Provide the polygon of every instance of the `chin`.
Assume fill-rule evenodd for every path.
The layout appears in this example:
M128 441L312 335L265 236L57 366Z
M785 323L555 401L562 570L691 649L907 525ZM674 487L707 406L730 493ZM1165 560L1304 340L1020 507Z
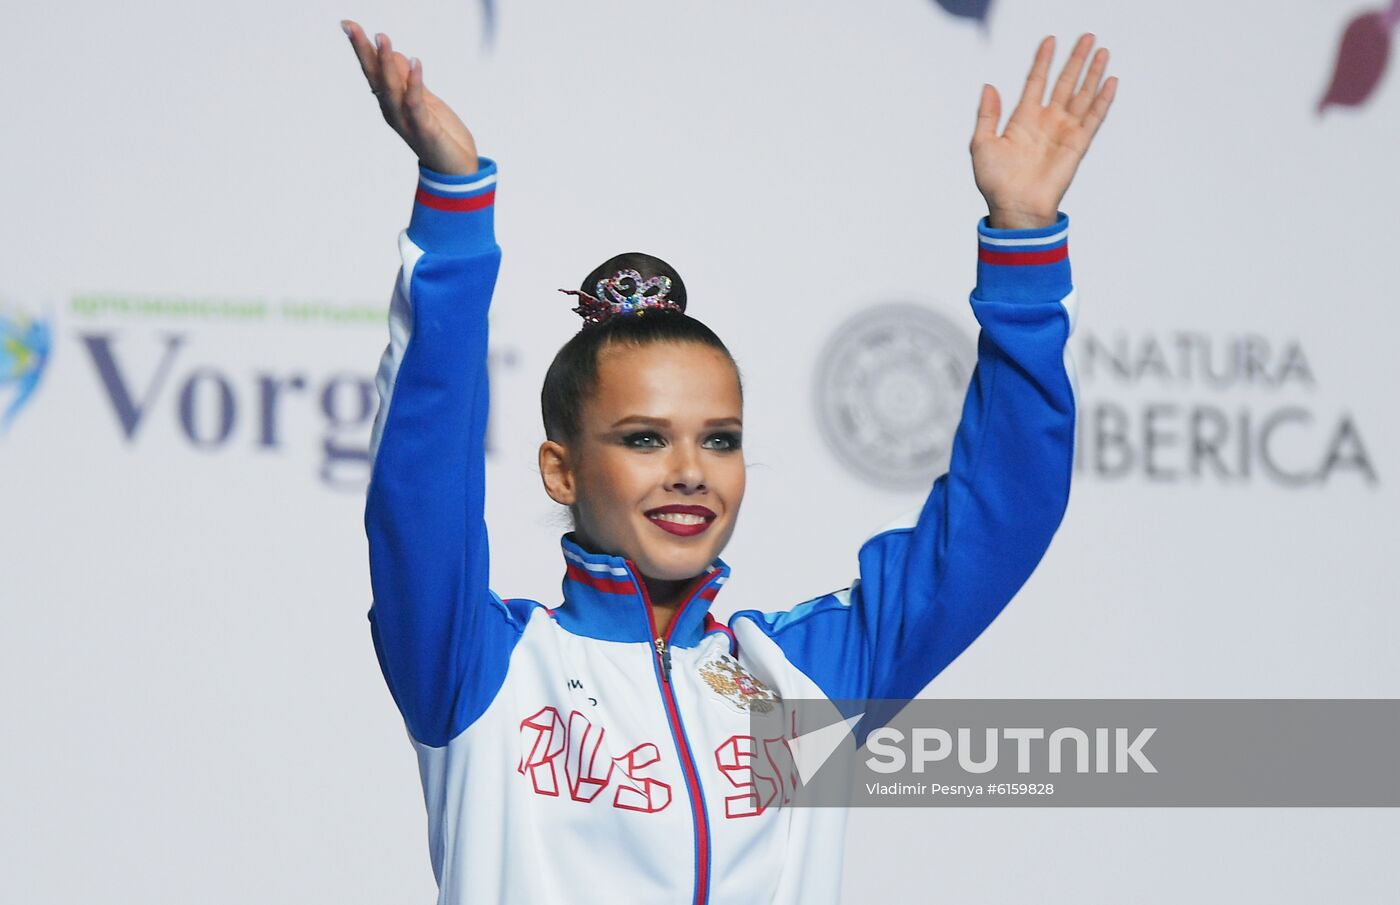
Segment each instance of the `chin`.
M668 542L668 538L659 538L645 545L646 562L633 558L646 575L652 578L666 580L681 580L691 578L705 570L717 555L716 545L709 539L699 542Z
M679 551L649 556L645 563L637 561L639 569L649 578L664 580L683 580L691 578L703 571L715 557L707 555L708 545L703 552L699 548L686 552Z

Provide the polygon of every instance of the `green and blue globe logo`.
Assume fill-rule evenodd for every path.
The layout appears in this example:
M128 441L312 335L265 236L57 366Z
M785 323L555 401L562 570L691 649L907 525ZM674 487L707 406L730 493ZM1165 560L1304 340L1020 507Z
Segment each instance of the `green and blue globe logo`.
M34 394L52 350L52 330L48 320L29 316L11 307L0 304L0 436L4 435L17 415Z

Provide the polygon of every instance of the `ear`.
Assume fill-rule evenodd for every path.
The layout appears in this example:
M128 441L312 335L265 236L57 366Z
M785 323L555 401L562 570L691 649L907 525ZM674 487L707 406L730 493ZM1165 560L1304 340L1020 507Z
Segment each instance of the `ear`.
M572 460L568 448L554 441L545 440L539 448L539 469L546 492L555 502L568 506L572 505L576 502L577 496Z

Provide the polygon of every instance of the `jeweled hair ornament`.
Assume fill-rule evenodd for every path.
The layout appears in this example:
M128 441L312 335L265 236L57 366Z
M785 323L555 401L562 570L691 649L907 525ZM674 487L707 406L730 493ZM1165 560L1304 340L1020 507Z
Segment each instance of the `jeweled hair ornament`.
M573 310L583 318L586 324L600 324L615 316L641 316L650 310L667 309L684 313L684 306L666 298L672 287L671 278L663 275L644 280L638 271L624 268L611 277L600 279L596 285L596 296L577 290L559 289L563 293L578 296L581 301Z

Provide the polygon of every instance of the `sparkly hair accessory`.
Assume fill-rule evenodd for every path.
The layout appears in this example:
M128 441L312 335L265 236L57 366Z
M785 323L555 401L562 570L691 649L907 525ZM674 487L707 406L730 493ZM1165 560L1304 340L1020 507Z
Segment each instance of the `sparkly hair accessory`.
M652 309L667 309L684 313L684 306L666 298L672 287L672 280L664 274L645 281L637 270L623 269L610 278L600 279L596 285L596 296L577 290L559 289L563 293L578 296L582 303L571 310L579 314L587 324L601 324L613 316L642 315Z

